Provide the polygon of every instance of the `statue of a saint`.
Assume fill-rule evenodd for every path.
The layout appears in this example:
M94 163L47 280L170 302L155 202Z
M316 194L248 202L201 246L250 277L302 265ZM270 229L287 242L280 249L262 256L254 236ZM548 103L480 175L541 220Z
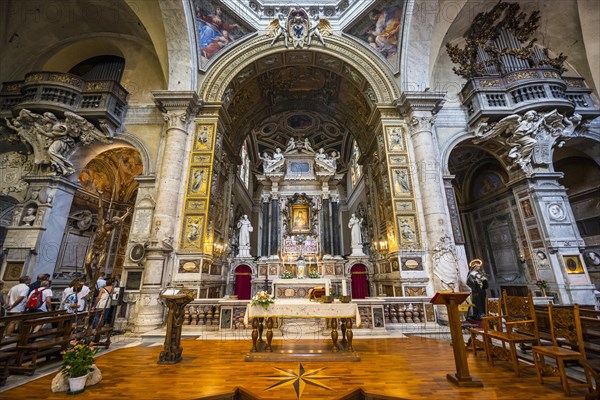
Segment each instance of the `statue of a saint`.
M348 227L351 228L351 242L352 246L356 245L360 245L362 247L361 229L361 225L363 220L355 216L357 215L353 213L351 217L349 222Z
M237 224L239 230L238 241L239 251L238 255L241 257L250 257L250 234L253 230L252 224L245 213L240 219Z
M467 277L467 284L471 289L472 293L471 295L472 301L475 306L473 313L473 318L479 320L482 314L485 314L485 306L486 290L488 287L488 280L481 270L483 262L479 259L474 259L469 264L469 273Z

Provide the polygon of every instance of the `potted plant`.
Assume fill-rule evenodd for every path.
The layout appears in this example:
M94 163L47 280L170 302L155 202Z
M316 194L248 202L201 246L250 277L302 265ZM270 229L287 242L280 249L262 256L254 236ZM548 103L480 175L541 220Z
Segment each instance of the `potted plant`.
M63 359L63 363L61 369L62 373L68 378L70 391L68 391L72 394L80 393L84 391L88 373L92 371L92 366L94 363L94 356L98 350L92 346L85 343L74 340L70 342L70 347L62 353Z
M542 293L542 297L546 297L547 282L544 280L539 280L537 281L536 282L536 286L540 289Z

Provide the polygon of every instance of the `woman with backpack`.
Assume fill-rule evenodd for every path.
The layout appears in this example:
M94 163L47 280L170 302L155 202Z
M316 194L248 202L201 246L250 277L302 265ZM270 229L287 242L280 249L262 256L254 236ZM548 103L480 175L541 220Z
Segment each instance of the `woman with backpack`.
M51 305L52 295L52 291L50 288L50 281L46 280L41 282L40 287L35 289L30 293L26 303L26 312L46 312L52 309Z

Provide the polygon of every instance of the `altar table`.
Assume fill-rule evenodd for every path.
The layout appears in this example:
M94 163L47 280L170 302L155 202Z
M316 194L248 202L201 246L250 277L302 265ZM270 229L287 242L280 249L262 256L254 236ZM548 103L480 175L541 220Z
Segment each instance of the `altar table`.
M278 299L266 309L260 305L254 305L248 304L244 318L244 323L247 327L250 318L252 318L252 352L258 351L257 342L260 332L260 341L262 341L262 333L265 320L266 320L266 337L267 341L266 351L272 351L271 344L273 334L272 330L273 326L273 318L327 318L331 320L331 336L333 343L333 352L338 351L337 343L338 339L337 324L337 319L341 318L342 343L346 343L346 349L353 352L352 341L353 337L352 328L352 318L356 319L356 327L360 327L361 321L358 305L354 303L343 303L339 302L327 303L312 302L306 299Z

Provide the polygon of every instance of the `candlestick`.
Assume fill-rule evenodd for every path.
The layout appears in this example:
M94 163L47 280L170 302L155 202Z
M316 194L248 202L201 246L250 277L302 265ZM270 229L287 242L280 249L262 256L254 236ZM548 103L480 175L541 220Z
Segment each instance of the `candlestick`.
M328 296L330 295L330 287L329 280L326 280L325 285L325 295Z
M342 279L342 294L343 296L347 296L347 288L346 279Z

